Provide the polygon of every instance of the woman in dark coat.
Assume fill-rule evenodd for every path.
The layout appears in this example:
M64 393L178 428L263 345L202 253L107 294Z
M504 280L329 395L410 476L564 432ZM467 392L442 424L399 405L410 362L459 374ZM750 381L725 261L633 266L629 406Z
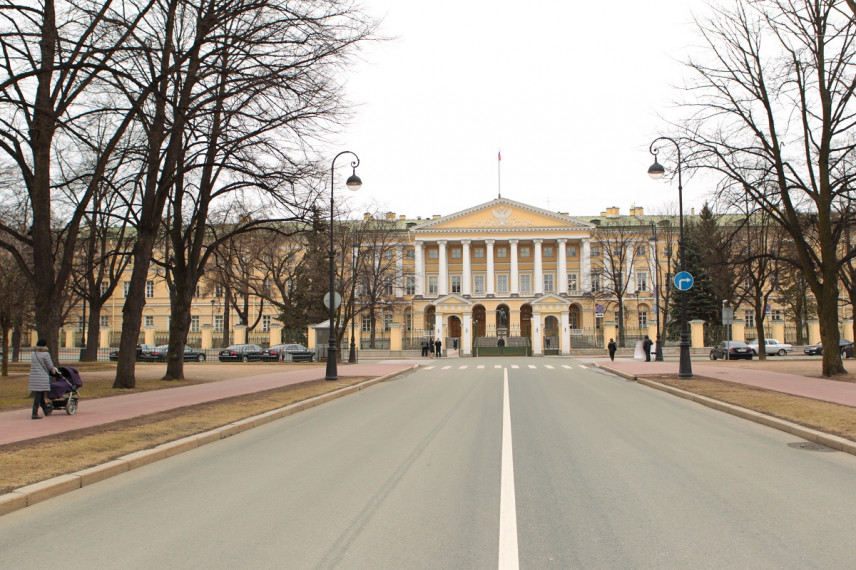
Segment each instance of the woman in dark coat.
M609 354L610 360L614 361L614 356L616 352L617 348L617 346L615 342L611 337L610 340L607 346Z
M32 353L31 358L31 364L28 387L34 396L31 419L39 419L43 418L37 414L40 406L47 415L47 405L45 401L45 392L50 391L50 378L51 374L57 375L59 372L53 363L47 348L47 341L40 339Z

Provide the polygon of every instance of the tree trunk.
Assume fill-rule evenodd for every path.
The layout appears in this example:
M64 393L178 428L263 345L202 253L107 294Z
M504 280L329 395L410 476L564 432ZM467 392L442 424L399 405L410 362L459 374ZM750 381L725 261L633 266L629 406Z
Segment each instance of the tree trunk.
M85 347L83 351L81 361L89 362L93 362L97 361L98 353L100 342L100 319L102 307L91 303L90 299L90 313L88 319L88 329L86 333L85 343Z
M174 270L174 293L171 300L171 322L168 351L167 350L166 372L161 380L183 380L184 351L191 320L191 308L196 279L190 275L191 271L184 271ZM194 286L189 286L192 281Z
M134 262L127 296L122 310L123 320L119 349L119 356L113 388L120 388L131 389L135 387L135 374L136 352L142 321L142 312L145 305L145 288L155 235L155 230L150 229L145 231L141 229L134 250Z
M822 373L825 377L848 373L843 365L839 345L838 312L838 296L837 281L833 278L824 280L821 293L822 297L818 299L821 338L823 346Z

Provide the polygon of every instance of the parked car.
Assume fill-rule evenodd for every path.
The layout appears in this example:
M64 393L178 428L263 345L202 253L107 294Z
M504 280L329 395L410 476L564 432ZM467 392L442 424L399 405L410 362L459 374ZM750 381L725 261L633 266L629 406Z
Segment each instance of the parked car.
M205 352L185 345L183 361L190 361L205 362ZM161 345L154 348L151 352L149 358L150 361L165 362L168 350L168 345Z
M793 351L793 347L791 344L783 343L775 339L769 339L765 339L766 355L775 355L784 356ZM749 344L749 347L753 349L753 354L757 356L758 352L758 342L757 339Z
M292 359L297 356L301 359L307 359L310 361L314 360L315 353L304 346L300 344L278 344L264 350L260 359L267 361L277 361L286 360L286 355L291 355Z
M725 359L743 359L752 360L753 356L753 350L745 343L741 341L730 340L721 342L710 351L710 360Z
M854 358L854 342L844 339L839 339L839 347L842 358ZM804 347L804 353L808 355L822 355L823 351L822 343L820 342L815 345L809 345Z
M238 345L233 345L219 351L218 357L220 362L231 361L240 361L247 362L260 360L262 355L263 350L261 346L254 344L240 344Z
M156 347L153 345L141 344L136 346L136 361L145 361L150 360L150 354ZM111 350L108 357L110 361L118 361L119 357L119 353L118 349L114 350Z

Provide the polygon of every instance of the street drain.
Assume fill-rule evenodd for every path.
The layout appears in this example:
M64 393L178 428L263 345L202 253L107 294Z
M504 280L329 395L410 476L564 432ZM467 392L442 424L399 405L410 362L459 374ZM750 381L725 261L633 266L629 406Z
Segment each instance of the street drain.
M834 449L818 444L810 442L797 442L788 444L789 447L799 449L810 451L830 452L835 451Z

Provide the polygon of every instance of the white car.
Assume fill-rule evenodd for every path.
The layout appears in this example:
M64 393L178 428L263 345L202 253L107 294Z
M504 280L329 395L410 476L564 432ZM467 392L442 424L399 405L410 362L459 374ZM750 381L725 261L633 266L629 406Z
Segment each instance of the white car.
M777 339L765 339L766 355L777 355L784 356L789 352L793 352L793 346L790 344L782 343ZM757 339L749 344L753 351L753 354L758 355L758 342Z

